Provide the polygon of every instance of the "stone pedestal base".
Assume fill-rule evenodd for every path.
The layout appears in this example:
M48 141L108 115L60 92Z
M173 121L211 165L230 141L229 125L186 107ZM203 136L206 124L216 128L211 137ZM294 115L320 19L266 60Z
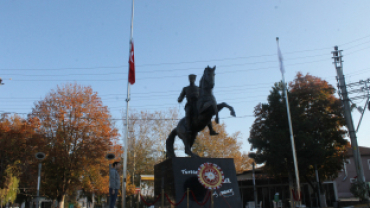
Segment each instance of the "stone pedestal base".
M229 158L191 158L185 157L181 158L171 158L154 166L155 184L155 196L159 195L163 189L172 201L176 203L180 201L184 194L186 194L188 188L192 190L198 202L203 202L210 191L206 189L198 182L197 172L200 165L207 162L217 164L222 170L224 174L224 182L221 188L213 192L214 208L226 208L230 207L235 208L241 207L241 201L234 163L233 159ZM199 207L193 198L192 193L189 196L189 207ZM176 207L180 208L187 208L187 200L186 195L184 201ZM166 198L165 196L165 207L171 207ZM210 197L204 207L209 207L211 202ZM156 207L161 204L159 201Z

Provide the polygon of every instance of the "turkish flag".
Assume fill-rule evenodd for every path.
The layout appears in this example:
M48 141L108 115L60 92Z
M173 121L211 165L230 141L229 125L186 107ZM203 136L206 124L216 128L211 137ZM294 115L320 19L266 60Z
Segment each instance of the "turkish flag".
M133 85L135 82L135 69L134 52L134 46L133 41L130 41L130 46L131 46L129 58L129 73L128 80L131 85Z

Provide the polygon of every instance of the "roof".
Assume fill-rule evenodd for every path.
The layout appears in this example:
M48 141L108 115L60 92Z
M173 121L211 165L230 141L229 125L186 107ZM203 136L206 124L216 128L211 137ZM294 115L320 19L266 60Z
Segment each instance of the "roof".
M237 174L237 181L241 181L252 180L253 178L253 170L251 169L252 170L247 170L240 174ZM263 172L262 167L259 167L255 169L255 178L261 178L265 177L265 174Z
M369 147L359 146L359 148L361 156L370 156L370 149ZM347 156L351 157L352 155L353 157L353 151L351 147L347 148Z
M237 174L237 180L240 181L252 180L253 178L252 174L253 174L252 170L247 170L240 174ZM267 174L262 170L263 166L261 166L255 169L255 177L256 179L269 178ZM370 156L370 148L368 147L363 146L359 146L359 148L361 156ZM347 153L346 153L348 157L353 157L353 151L351 147L348 147L347 149Z
M140 175L142 181L154 181L154 175Z

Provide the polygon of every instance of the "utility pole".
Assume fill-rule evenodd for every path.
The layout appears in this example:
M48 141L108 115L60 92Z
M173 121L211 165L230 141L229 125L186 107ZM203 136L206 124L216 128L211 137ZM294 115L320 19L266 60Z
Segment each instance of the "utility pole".
M370 79L368 79L364 81L362 80L360 80L359 84L364 84L364 86L366 86L361 88L362 91L366 91L367 93L367 95L365 95L367 98L367 100L366 100L364 108L361 109L361 108L362 107L356 108L360 111L361 115L358 125L356 129L356 133L358 132L362 119L369 102L370 96L370 92L369 88L368 83L370 83ZM370 108L369 109L370 111Z
M361 124L362 119L369 102L370 98L370 88L368 84L370 83L370 78L366 79L368 80L361 80L358 82L350 83L345 86L352 88L351 91L347 91L347 94L355 94L355 96L351 97L348 98L353 102L353 100L362 99L366 99L366 101L364 107L354 105L361 115L361 116L356 129L356 133L357 133ZM363 95L358 95L358 94L362 94Z
M334 61L333 63L335 67L337 73L337 77L339 93L341 99L343 103L344 109L344 115L347 127L349 132L353 154L355 162L357 177L357 179L360 184L364 184L365 180L362 162L360 153L357 141L356 132L355 130L351 113L351 108L350 101L346 87L345 78L343 74L343 69L342 50L338 50L338 46L335 46L332 52ZM365 197L368 201L368 194L367 191Z

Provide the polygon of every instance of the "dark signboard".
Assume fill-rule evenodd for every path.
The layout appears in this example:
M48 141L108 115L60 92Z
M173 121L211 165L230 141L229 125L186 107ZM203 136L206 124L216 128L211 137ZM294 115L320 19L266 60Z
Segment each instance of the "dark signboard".
M208 197L211 192L202 186L198 179L197 173L200 166L205 163L213 163L219 166L222 170L224 174L224 182L221 187L213 192L214 208L241 207L241 200L237 181L235 168L233 158L191 158L185 157L181 158L172 158L154 166L155 172L155 194L156 196L160 195L163 189L170 199L175 203L179 202L185 194L185 199L176 207L183 208L187 207L187 200L186 193L188 188L194 193L195 199L191 193L189 199L189 207L200 207L196 202L201 203L207 201L204 207L208 207L212 200ZM165 196L165 207L171 207ZM161 205L158 201L157 205Z

